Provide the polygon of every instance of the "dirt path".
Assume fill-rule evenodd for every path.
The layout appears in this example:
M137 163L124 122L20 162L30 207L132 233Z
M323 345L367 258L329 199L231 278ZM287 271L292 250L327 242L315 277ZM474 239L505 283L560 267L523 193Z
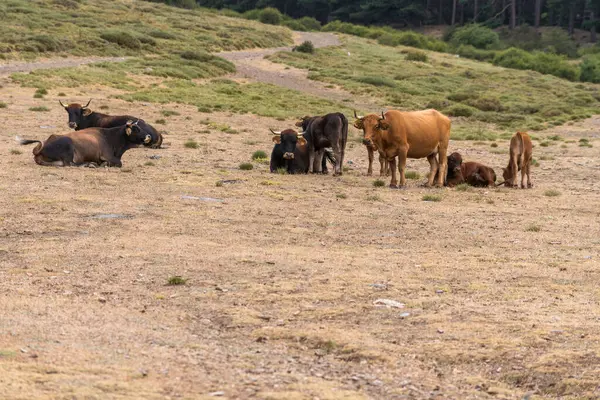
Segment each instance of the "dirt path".
M48 59L34 62L16 62L3 65L0 65L0 76L7 75L18 72L30 72L34 70L73 67L98 62L122 62L126 60L126 57L84 57L80 58Z
M224 52L217 54L234 63L238 71L232 76L279 86L335 101L344 103L349 106L361 109L369 109L373 107L373 101L367 98L360 98L338 87L329 87L322 83L308 79L308 71L274 63L264 58L264 57L280 51L291 51L292 46L275 48L244 51ZM306 41L311 41L316 48L342 45L334 33L320 32L296 32L294 38L296 45Z

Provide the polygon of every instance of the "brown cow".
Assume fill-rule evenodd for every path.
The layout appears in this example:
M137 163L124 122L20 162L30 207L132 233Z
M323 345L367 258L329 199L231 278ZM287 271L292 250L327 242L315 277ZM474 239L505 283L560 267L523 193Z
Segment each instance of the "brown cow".
M400 186L406 186L405 170L407 157L416 159L426 157L430 164L430 172L427 185L431 187L439 167L440 173L437 177L437 185L442 186L446 174L447 160L446 156L450 134L451 120L436 110L430 109L425 111L407 112L392 110L380 115L372 114L362 117L354 116L361 121L354 123L363 127L365 142L369 145L375 145L389 162L392 175L390 187L397 188L398 182L396 171L396 155L398 159L398 170L400 174ZM439 153L439 166L437 159Z
M507 167L503 169L504 186L509 187L518 187L516 182L517 176L517 172L521 170L521 188L525 188L524 181L527 174L527 188L533 187L530 178L530 167L532 159L532 142L528 134L523 132L518 132L511 138L510 145L510 159Z
M381 151L380 153L372 143L370 144L363 139L363 143L367 149L368 155L368 162L369 160L367 175L372 177L373 170L374 152L378 151L379 155L380 171L380 177L389 176L389 164ZM357 119L354 123L354 127L358 129L362 130L362 119ZM356 118L356 112L355 115Z
M125 125L114 128L88 128L62 135L52 135L44 142L37 140L27 140L17 136L15 140L22 145L37 143L39 144L33 149L34 159L37 164L47 166L76 166L93 164L122 167L121 156L129 149L141 144L149 144L152 140L152 136L138 126L136 122L129 120Z
M446 180L446 185L450 187L463 183L466 183L472 186L479 187L495 186L496 175L493 169L477 162L463 162L460 153L454 152L448 158L448 170Z

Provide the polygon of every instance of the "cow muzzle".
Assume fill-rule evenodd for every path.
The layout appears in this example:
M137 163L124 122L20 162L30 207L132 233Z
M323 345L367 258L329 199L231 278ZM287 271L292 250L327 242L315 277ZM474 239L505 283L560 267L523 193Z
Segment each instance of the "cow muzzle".
M370 147L373 147L373 144L371 140L369 139L363 139L362 141L363 145Z
M144 143L147 144L151 143L152 139L151 135L147 134L144 140Z
M77 127L77 123L75 122L69 122L68 124L69 128L74 129L78 128Z
M293 160L294 158L294 154L289 152L286 152L283 156L283 158L289 160Z

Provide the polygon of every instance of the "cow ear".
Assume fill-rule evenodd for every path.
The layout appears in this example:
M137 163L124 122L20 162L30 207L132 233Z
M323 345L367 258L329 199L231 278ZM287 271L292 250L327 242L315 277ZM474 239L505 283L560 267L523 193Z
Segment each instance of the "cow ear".
M297 144L301 145L303 145L301 146L306 145L307 142L305 138L303 137L299 137L297 141Z
M274 135L272 139L274 143L279 144L281 143L281 139L280 135Z
M81 110L83 111L82 115L86 117L90 115L92 112L93 111L89 108L86 107Z

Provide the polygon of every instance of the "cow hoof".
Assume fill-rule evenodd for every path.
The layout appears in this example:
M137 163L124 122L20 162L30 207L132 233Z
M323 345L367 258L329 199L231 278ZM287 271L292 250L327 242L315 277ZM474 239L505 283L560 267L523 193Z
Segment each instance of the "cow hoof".
M533 184L529 183L527 186L527 188L533 188Z
M391 189L399 189L398 185L390 184L389 187Z

